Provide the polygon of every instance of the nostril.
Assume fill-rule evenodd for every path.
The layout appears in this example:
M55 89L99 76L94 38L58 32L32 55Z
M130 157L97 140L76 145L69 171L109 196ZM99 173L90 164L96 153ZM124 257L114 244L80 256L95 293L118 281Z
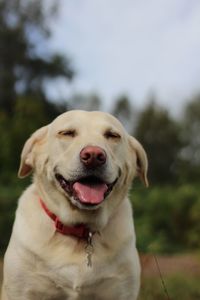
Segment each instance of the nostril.
M91 158L91 154L88 152L84 152L83 154L82 152L81 159L85 161L86 161L90 159Z
M97 155L97 159L101 162L105 162L106 161L106 157L104 153L102 153L104 152L100 153Z

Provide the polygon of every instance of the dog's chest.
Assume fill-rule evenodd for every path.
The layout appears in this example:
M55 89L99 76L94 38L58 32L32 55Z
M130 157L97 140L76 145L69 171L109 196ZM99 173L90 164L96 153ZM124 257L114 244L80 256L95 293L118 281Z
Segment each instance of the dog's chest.
M78 299L84 300L84 299L88 300L101 299L96 297L108 288L109 285L111 288L116 280L116 274L111 265L108 269L105 265L100 267L94 264L89 268L86 263L82 265L69 265L56 270L53 275L51 273L51 276L56 288L60 288L64 293L70 300L80 300Z

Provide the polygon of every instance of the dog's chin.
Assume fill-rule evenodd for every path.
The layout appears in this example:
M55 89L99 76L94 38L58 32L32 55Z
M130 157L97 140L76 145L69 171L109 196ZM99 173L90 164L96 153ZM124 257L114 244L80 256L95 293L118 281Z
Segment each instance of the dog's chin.
M118 179L117 177L112 183L105 182L102 178L94 176L82 176L72 181L66 179L59 173L55 174L56 181L58 185L64 192L71 205L81 210L96 210L100 209L105 201L112 191Z

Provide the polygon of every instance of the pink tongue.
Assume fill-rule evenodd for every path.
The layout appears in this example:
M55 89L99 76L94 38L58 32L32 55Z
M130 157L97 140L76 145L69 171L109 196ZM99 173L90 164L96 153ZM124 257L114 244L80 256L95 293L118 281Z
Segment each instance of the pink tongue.
M107 190L108 190L108 186L107 185L103 183L97 184L91 184L93 185L86 184L88 185L78 182L76 182L73 186L74 189L76 193L76 195L82 203L97 204L101 203L104 199L104 195Z

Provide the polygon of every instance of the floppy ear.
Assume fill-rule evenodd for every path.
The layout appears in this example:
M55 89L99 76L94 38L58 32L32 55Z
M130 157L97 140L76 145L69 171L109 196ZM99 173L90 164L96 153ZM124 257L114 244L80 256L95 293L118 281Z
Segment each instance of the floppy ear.
M23 178L27 176L32 172L33 166L33 150L34 146L44 138L47 133L48 129L48 126L44 126L33 133L29 139L26 142L22 151L21 155L21 159L18 175L19 178Z
M143 147L142 146L134 137L130 136L129 137L129 141L131 148L135 151L137 159L137 174L146 187L150 186L149 185L147 176L148 166L148 161L146 153Z

